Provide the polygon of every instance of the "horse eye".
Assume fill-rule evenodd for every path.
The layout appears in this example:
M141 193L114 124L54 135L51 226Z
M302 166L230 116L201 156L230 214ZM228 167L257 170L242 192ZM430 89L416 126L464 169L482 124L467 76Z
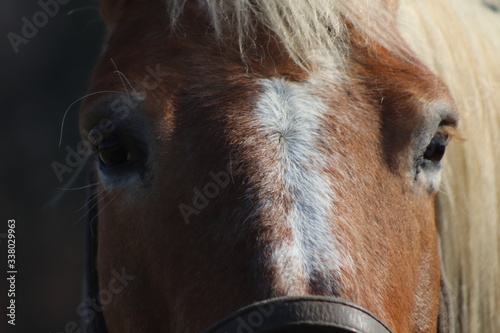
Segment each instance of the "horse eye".
M103 165L107 167L111 167L119 165L129 161L130 159L130 153L128 149L123 145L116 141L108 140L100 143L97 147L97 151L100 161Z
M443 157L445 153L447 142L445 139L440 136L435 136L428 145L424 154L424 159L432 162L436 164L439 164Z

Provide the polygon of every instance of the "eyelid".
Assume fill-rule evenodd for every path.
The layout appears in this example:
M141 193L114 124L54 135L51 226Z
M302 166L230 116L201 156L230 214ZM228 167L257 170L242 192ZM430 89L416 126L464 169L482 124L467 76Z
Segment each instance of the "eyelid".
M441 125L436 135L437 135L443 138L448 143L451 141L462 141L464 140L459 131L456 127L455 125Z
M112 121L106 118L99 122L100 123L90 130L88 134L88 138L95 149L101 142L112 137L114 132L116 128L112 122Z

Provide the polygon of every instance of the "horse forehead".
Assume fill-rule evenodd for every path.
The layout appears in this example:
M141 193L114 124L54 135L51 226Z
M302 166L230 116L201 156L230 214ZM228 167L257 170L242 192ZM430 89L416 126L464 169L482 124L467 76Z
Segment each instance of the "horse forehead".
M323 282L316 292L332 293L335 278L339 273L338 263L347 261L339 258L344 256L332 239L332 227L328 220L332 208L331 203L335 198L335 193L330 187L325 168L325 159L320 148L322 140L321 135L325 114L329 112L329 106L317 93L317 87L310 81L295 82L280 78L261 78L249 80L253 83L248 86L252 91L245 97L246 101L238 101L231 107L221 104L205 105L209 112L199 111L213 119L223 119L224 125L216 121L212 124L226 126L226 130L220 132L228 143L227 147L213 147L213 151L229 149L235 172L245 178L245 196L251 199L247 202L251 222L240 221L242 227L250 223L261 232L261 241L265 243L270 256L262 261L265 276L272 276L270 288L276 295L299 294L309 291L309 281L314 280ZM195 112L193 117L200 116Z

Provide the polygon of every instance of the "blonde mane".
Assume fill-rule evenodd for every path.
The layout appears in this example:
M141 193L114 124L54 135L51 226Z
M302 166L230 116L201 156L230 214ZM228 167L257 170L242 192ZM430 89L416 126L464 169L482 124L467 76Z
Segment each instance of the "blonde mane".
M448 84L455 99L461 116L460 132L465 141L451 145L444 164L442 188L437 200L437 217L440 234L442 261L452 297L456 330L460 332L500 332L500 93L500 13L496 13L487 5L478 0L401 0L398 16L400 32L416 54ZM364 33L390 50L406 48L399 45L397 32L388 31L386 23L394 19L385 1L375 0L344 1L334 0L197 0L208 14L216 36L221 39L230 34L238 39L242 55L255 34L256 27L264 27L273 33L296 63L305 68L311 68L312 56L316 51L326 55L340 65L348 55L345 18ZM181 19L186 0L168 0L167 5L172 28Z
M500 332L500 135L500 13L495 12L477 0L403 0L400 10L400 27L406 38L415 51L449 86L457 104L461 118L460 131L465 140L451 145L444 164L442 189L438 196L437 207L438 224L440 232L442 256L446 277L451 287L457 332Z
M241 52L243 56L249 47L255 46L253 39L258 28L262 27L271 33L298 65L307 70L311 70L318 58L326 59L340 67L348 54L348 45L346 23L346 19L359 29L369 38L375 40L386 48L395 52L404 51L406 47L398 42L398 36L396 32L385 28L388 21L394 21L394 17L385 1L377 0L342 1L334 0L281 0L277 1L261 0L197 0L198 4L205 10L217 37L222 40L227 37L238 39ZM175 31L176 24L182 16L187 0L170 0L166 2L171 28Z

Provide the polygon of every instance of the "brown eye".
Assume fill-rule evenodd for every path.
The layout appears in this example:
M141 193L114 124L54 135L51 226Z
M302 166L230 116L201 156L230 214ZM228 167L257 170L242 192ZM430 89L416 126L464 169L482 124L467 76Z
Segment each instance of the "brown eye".
M439 136L435 136L428 145L424 154L424 159L428 160L436 164L439 164L443 157L445 153L447 143L445 139Z
M111 167L119 165L129 161L130 159L130 152L125 146L120 143L116 141L111 140L107 140L99 144L97 148L97 152L100 160L100 163L106 167Z

